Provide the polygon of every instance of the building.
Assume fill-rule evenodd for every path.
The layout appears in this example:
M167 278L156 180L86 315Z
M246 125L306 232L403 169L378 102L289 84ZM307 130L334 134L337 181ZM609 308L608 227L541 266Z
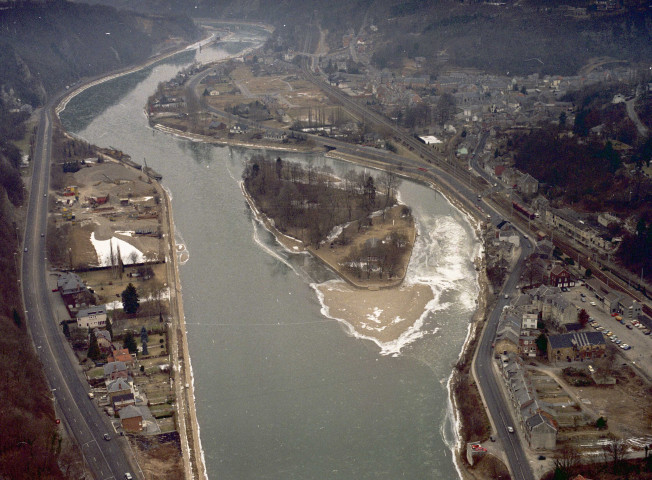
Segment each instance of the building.
M517 413L516 418L520 427L524 431L530 447L534 449L555 449L558 425L553 416L548 412L545 404L538 398L536 389L532 387L530 378L521 358L511 355L503 355L500 365L502 377L506 386L508 397L512 404L513 410Z
M607 313L612 314L619 313L619 309L621 300L623 297L623 293L612 291L605 296L603 301L605 309Z
M538 315L534 313L524 313L522 317L522 326L521 326L523 330L537 330Z
M506 221L502 221L501 223L497 225L496 237L501 241L511 243L516 247L519 247L520 243L520 237L518 233L511 223Z
M608 251L612 250L613 245L599 229L602 228L596 223L594 226L587 217L581 215L570 209L550 209L546 211L545 220L547 224L559 230L564 234L582 245L593 248Z
M552 269L549 275L549 282L551 286L558 287L571 287L575 286L575 281L572 277L569 271L564 268L560 265L555 265Z
M112 407L116 413L117 412L126 407L135 405L135 398L133 393L129 392L127 392L111 397L111 401Z
M109 362L103 366L104 373L104 377L110 381L108 382L121 378L127 379L129 375L128 369L124 362L118 361L114 362Z
M577 308L562 296L559 287L541 286L529 292L529 294L532 299L532 303L541 313L541 320L552 322L555 326L560 327L566 324L577 322Z
M79 310L77 314L77 324L78 328L86 328L90 329L103 327L106 326L107 316L105 304L104 305L96 306Z
M556 439L558 431L558 427L557 423L551 415L544 411L541 411L528 418L525 422L525 435L531 448L536 449L544 449L551 450L556 447Z
M516 183L518 191L523 194L528 195L532 195L537 193L539 184L538 180L526 173L519 178Z
M134 359L130 353L128 349L124 348L125 349L119 349L114 351L112 355L107 358L107 362L114 362L119 361L123 362L128 366L134 366Z
M638 319L642 314L642 305L638 302L632 298L628 296L623 296L619 303L618 310L621 315L625 318L630 319Z
M93 333L97 339L98 345L100 349L103 353L112 353L113 347L111 341L111 333L104 329L93 328Z
M119 416L122 426L125 431L132 432L139 432L143 430L143 418L139 408L132 405L129 405L119 410Z
M77 293L83 292L87 290L86 286L80 277L74 273L70 272L65 272L58 277L57 282L57 288L61 295L71 295Z
M523 357L536 357L537 353L537 347L536 342L537 336L529 332L522 332L519 338L519 354Z
M495 352L504 354L511 353L515 354L519 353L519 349L521 328L521 321L511 309L505 309L502 314L497 327L494 345Z
M582 361L586 359L592 359L604 357L606 353L606 345L603 334L599 332L574 332L558 335L549 335L547 351L549 361Z

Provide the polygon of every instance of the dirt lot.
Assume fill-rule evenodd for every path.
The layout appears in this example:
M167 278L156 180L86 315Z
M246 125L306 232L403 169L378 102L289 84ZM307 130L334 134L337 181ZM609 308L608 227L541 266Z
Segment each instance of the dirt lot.
M277 108L283 109L293 120L307 121L309 108L315 116L318 108L327 119L332 115L343 115L340 109L333 104L327 96L311 83L293 74L286 74L254 76L249 65L239 65L231 74L231 82L227 84L221 83L207 86L220 91L220 95L207 97L208 104L222 110L240 103L249 103L264 97L274 98ZM203 84L200 89L205 88Z
M573 386L560 379L564 388L589 417L594 418L601 416L606 417L608 424L607 430L598 430L589 426L576 429L565 429L560 434L560 439L592 443L610 433L620 438L633 439L652 435L652 388L629 367L617 362L612 375L616 378L617 384L610 385ZM554 400L558 401L564 397L568 399L560 389ZM561 369L550 369L559 379L562 375ZM587 368L583 365L575 368Z
M652 389L628 367L620 367L616 374L617 384L613 386L601 386L574 388L578 396L591 402L590 406L600 412L605 412L608 420L609 431L620 437L625 438L647 435L652 435Z
M142 255L141 259L156 260L162 257L161 250L161 239L157 237L161 229L159 214L159 204L162 194L157 185L149 182L147 177L140 171L112 161L106 161L102 163L88 163L76 173L63 174L63 184L77 187L75 195L63 196L64 191L50 192L54 200L50 202L51 221L55 228L48 231L58 236L64 224L73 225L68 238L59 238L52 243L54 248L64 249L68 251L52 252L51 259L61 267L69 268L72 261L73 268L99 265L98 253L91 242L91 233L98 240L119 239L135 247ZM74 214L74 222L64 218L67 213ZM137 230L141 232L152 232L148 234L136 234ZM108 200L102 204L102 198L107 196Z
M140 466L146 478L150 479L165 480L177 480L184 477L180 438L178 432L171 432L153 436L144 436L128 435L128 438L136 454Z

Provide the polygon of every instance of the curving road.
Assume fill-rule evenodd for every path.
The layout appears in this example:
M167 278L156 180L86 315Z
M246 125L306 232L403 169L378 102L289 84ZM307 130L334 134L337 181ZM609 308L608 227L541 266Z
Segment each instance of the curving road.
M59 302L58 293L51 292L46 280L46 238L47 218L48 184L49 180L52 130L52 108L58 99L53 99L43 109L38 126L33 163L33 172L26 221L25 242L22 263L22 290L27 321L32 339L54 397L57 414L61 416L62 424L80 447L84 464L96 479L123 479L126 472L130 472L137 478L125 450L128 446L126 439L116 435L107 417L101 414L88 395L89 388L80 371L79 366L66 343L54 313L53 302ZM112 437L108 442L103 437L106 432Z
M363 147L320 136L307 135L314 142L346 154L364 158L380 168L391 168L397 173L417 180L446 186L447 193L471 210L480 209L493 224L499 223L505 216L484 202L480 205L476 202L476 195L490 184L490 178L484 178L486 174L471 161L479 176L473 177L454 164L449 163L429 147L397 128L389 121L375 112L371 112L348 97L319 79L304 65L304 72L308 78L356 113L392 129L395 137L418 153L422 160L404 157L370 147ZM512 294L519 279L524 261L532 252L532 243L522 234L521 242L522 248L521 254L504 287L503 292L494 309L487 318L487 324L478 347L475 366L477 378L491 417L506 453L512 477L517 480L533 480L534 477L518 435L507 433L507 426L517 426L492 369L492 344L502 308L508 303L503 294ZM255 123L209 106L199 97L204 109L229 120L264 128ZM209 69L190 79L186 90L188 94L197 97L196 88L201 79L210 73ZM475 152L482 148L488 134L484 131ZM271 131L276 129L266 128Z
M521 231L521 254L505 284L502 294L494 309L487 318L487 324L479 345L474 366L476 374L489 414L492 419L504 447L512 477L517 480L535 480L518 434L506 432L508 426L518 427L492 368L492 353L491 348L501 311L508 302L503 295L507 294L511 296L520 277L524 259L532 253L532 244ZM456 165L438 154L431 148L396 127L390 120L358 103L322 80L309 69L307 62L303 62L302 69L305 77L342 103L346 107L366 119L390 129L395 137L427 162L428 166L424 167L423 162L402 158L412 169L417 168L426 178L438 176L438 180L443 179L454 191L455 196L463 198L466 204L472 203L477 193L486 187L484 173L474 165L479 177L473 178ZM501 220L501 213L486 204L481 207L494 224ZM479 147L486 139L486 131L481 137ZM309 38L306 42L309 48Z

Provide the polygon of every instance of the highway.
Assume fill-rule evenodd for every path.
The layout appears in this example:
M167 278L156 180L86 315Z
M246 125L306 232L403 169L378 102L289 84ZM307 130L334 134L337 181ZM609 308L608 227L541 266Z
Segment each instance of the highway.
M22 263L22 288L27 324L54 398L57 415L61 415L61 424L76 441L83 455L81 459L96 480L123 479L126 472L130 472L135 478L139 478L131 464L125 451L128 445L125 437L116 436L107 416L101 414L94 402L88 396L89 386L81 374L79 366L67 344L54 314L53 303L61 301L56 293L52 293L47 283L46 237L47 221L48 187L50 170L52 127L52 106L56 104L58 98L50 101L43 109L39 121L35 146L29 204L27 209L25 239ZM107 441L103 437L106 432L112 439Z

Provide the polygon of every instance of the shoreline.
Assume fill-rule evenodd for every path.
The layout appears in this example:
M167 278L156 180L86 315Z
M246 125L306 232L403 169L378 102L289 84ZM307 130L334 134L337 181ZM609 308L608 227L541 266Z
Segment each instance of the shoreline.
M185 318L183 307L175 234L175 228L172 215L171 198L167 191L159 181L153 180L163 193L163 204L165 221L164 225L167 229L168 260L166 264L170 293L170 311L172 319L170 326L172 366L176 398L178 431L181 441L181 451L185 480L207 479L204 453L201 446L200 429L196 413L193 375L186 332ZM207 37L195 43L150 59L137 66L133 66L117 72L110 73L81 85L59 99L52 108L56 121L60 123L59 116L73 98L90 88L122 76L134 73L173 56L193 49L215 37L213 33Z
M486 314L489 291L489 285L484 274L484 248L482 244L481 226L483 219L480 214L468 208L451 193L452 187L440 178L436 181L417 175L400 175L411 180L423 183L440 193L450 205L459 211L474 232L478 245L473 261L476 266L477 277L476 281L477 291L476 308L471 318L463 344L456 359L456 363L468 356L474 357L476 353L475 343L483 331L482 319ZM463 461L463 423L460 417L462 413L453 389L457 383L464 380L462 375L453 368L446 384L455 438L451 450L456 471L462 480L469 478L468 468ZM157 124L151 128L191 141L264 150L284 151L294 153L314 153L316 150L304 150L255 144L231 139L218 141L209 137L185 132ZM241 186L244 197L261 225L273 234L279 244L291 253L310 253L301 242L272 229L254 206ZM339 322L351 336L374 342L383 352L385 345L376 338L362 334L356 330L347 320L331 316L325 310L323 301L320 297L322 314L327 318ZM361 157L340 156L333 152L326 152L325 156L373 168L379 168L375 161ZM331 266L315 255L311 256L333 270ZM320 294L317 286L311 285L319 298ZM292 244L300 245L301 250L293 249ZM400 347L399 351L385 352L392 354L400 354ZM475 381L475 373L472 369L471 376ZM348 282L343 277L340 282ZM279 237L283 237L283 242Z
M174 295L178 300L177 311L181 313L179 320L181 345L175 351L180 353L179 364L174 364L175 372L183 372L189 381L186 391L187 408L193 410L188 419L195 425L196 435L192 435L200 459L198 463L204 468L201 478L206 478L204 455L199 439L199 428L194 407L194 382L188 349L181 297L181 288L178 270L179 259L177 253L175 240L172 234L169 239L171 261L174 265L175 290ZM287 148L287 146L263 145L233 140L220 141L200 135L191 134L155 123L150 128L195 142L229 145L262 150L285 151L295 153L315 153L316 149ZM452 188L442 179L435 181L416 175L402 175L408 178L421 182L440 192L452 206L462 213L476 234L476 238L481 238L478 234L481 219L476 212L466 208L451 192ZM453 370L447 382L447 388L452 409L455 438L455 445L452 449L455 467L461 478L465 477L464 473L465 467L458 456L461 452L461 431L462 425L459 419L460 412L451 387L455 381L455 371ZM486 305L477 306L458 357L458 361L466 355L474 337L478 335L478 317L484 316ZM131 68L116 75L109 75L71 93L63 97L66 103L78 94L90 87L120 76L137 71L163 59L159 58L151 60L137 68ZM184 450L184 468L189 478L194 478L192 467L192 454L189 443ZM350 158L343 160L378 168L375 161L364 158ZM480 273L477 280L479 298L487 293L487 286L480 283ZM171 203L167 215L170 231L174 232ZM181 381L176 383L178 398L183 399L182 390L184 386ZM186 51L186 48L165 54L164 58ZM165 199L166 204L171 201L166 190ZM57 109L57 115L66 108L64 103L63 108ZM360 336L376 342L373 338ZM187 435L181 435L188 442ZM182 365L184 358L188 361ZM327 153L327 156L337 156ZM484 254L479 251L479 257Z

